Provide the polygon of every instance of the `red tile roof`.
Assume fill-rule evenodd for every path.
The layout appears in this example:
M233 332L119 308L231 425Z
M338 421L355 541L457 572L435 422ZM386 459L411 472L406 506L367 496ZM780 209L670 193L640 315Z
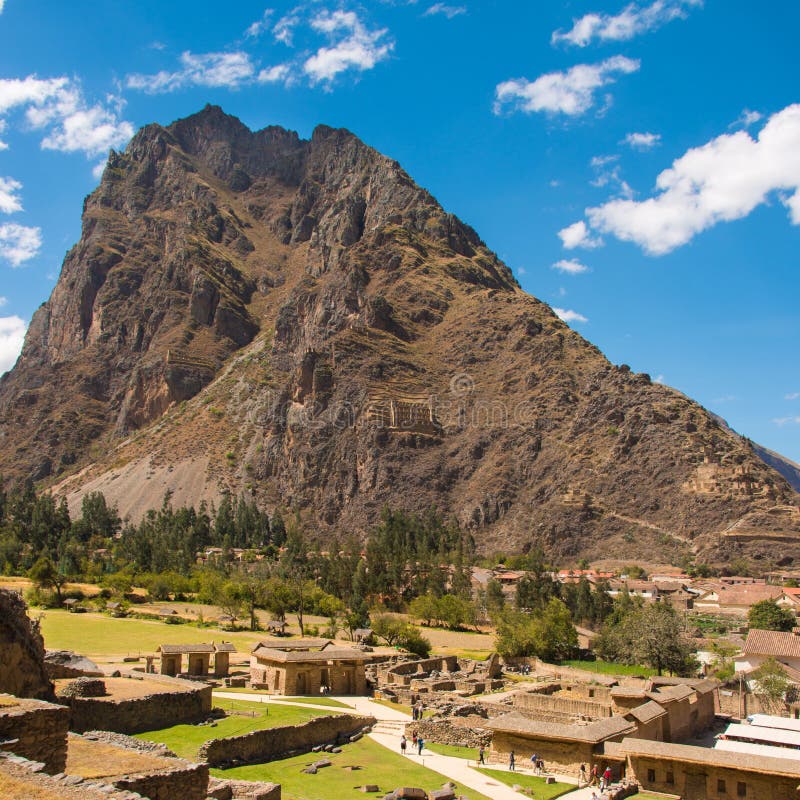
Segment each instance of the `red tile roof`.
M772 656L778 658L800 658L800 636L791 632L786 632L751 629L748 633L743 650L744 655L759 655Z

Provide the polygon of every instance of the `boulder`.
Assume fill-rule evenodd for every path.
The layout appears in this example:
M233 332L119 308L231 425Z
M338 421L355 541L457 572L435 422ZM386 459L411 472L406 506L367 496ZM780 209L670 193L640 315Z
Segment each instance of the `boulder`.
M48 650L45 654L44 663L47 674L51 679L56 679L86 677L102 677L103 673L96 664L84 656L68 650Z
M394 789L394 796L400 800L427 800L427 793L423 789L416 787L402 787Z

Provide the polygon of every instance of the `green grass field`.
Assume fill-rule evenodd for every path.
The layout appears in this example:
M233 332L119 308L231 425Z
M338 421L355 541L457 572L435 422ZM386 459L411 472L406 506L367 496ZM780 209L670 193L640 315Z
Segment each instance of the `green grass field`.
M470 760L477 761L478 757L478 748L473 748L425 742L425 748L442 755L456 757Z
M30 612L32 617L37 618L41 614L41 627L47 649L72 649L90 657L122 656L153 652L160 644L192 644L214 640L233 641L241 652L246 652L263 637L264 633L240 632L225 632L218 629L196 627L189 625L170 625L162 622L123 618L119 619L96 613L75 614L62 610L48 610L41 612L35 609Z
M562 662L562 666L566 666L570 667L608 675L640 676L649 677L656 675L656 670L642 665L629 665L610 662L606 662L601 660L591 661L569 660Z
M575 785L560 783L547 784L544 778L507 771L492 769L479 769L477 771L489 777L497 780L509 786L518 785L531 791L531 796L536 800L551 800L576 789Z
M223 709L254 713L255 716L233 715L217 721L216 727L191 725L182 724L159 730L138 734L136 738L165 744L180 757L191 760L197 757L198 748L208 740L236 736L267 728L303 723L315 717L324 716L328 713L320 710L273 704L269 705L229 699L215 698L214 705Z
M322 769L315 775L302 774L302 770L323 756L311 753L279 761L224 770L211 770L214 776L230 779L276 782L282 784L282 800L362 800L366 796L356 788L367 783L379 786L381 791L370 797L382 796L400 786L414 786L430 791L440 788L447 778L420 765L416 756L404 756L390 751L368 738L364 738L346 746L341 754L323 754L332 761L332 766ZM485 796L476 791L461 786L455 791L470 800L487 800Z

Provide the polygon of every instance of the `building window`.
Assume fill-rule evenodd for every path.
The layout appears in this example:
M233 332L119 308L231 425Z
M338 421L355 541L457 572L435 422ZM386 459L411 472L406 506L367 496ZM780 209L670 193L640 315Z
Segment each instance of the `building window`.
M726 783L724 779L717 779L717 792L720 794L726 794Z
M648 769L647 774L647 776L648 782L653 783L656 779L655 774L655 770L653 769Z
M666 783L669 784L674 784L674 773L671 771L667 771L666 776Z
M737 796L742 797L746 797L747 791L746 783L742 782L737 782Z

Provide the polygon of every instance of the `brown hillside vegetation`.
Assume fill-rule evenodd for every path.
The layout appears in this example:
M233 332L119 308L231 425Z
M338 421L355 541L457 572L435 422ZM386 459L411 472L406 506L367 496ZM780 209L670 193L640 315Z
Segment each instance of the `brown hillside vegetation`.
M397 165L343 130L318 127L309 142L274 126L254 133L215 106L167 127L150 125L140 131L123 154L112 153L99 187L85 202L82 238L66 257L58 284L31 322L21 359L0 382L0 475L45 481L75 501L89 489L100 488L133 518L161 503L165 489L174 492L173 502L213 501L224 491L251 493L265 507L299 508L313 534L367 532L384 505L411 510L440 509L473 531L480 549L522 549L540 543L553 557L598 556L673 558L692 549L717 560L743 554L770 559L800 557L798 498L784 478L758 458L750 446L684 395L607 361L597 349L561 322L548 306L523 292L509 271L469 227L447 213Z

